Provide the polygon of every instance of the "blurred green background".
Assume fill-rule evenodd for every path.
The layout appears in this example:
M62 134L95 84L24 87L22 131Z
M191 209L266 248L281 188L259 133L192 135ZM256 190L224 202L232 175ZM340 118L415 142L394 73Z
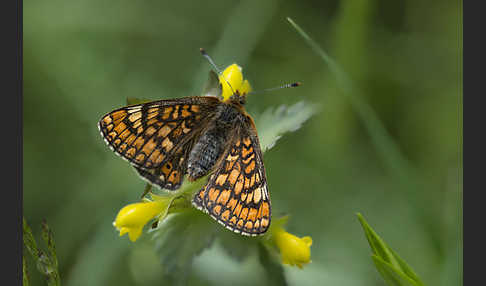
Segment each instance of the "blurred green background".
M288 231L301 236L312 235L312 262L302 270L285 266L285 274L290 285L385 285L374 267L367 242L355 214L360 211L371 225L428 285L462 285L462 167L462 77L462 1L381 0L309 1L274 0L260 1L130 1L126 0L44 1L25 0L23 31L24 111L23 181L24 215L38 238L41 219L46 218L54 233L63 285L167 285L148 234L134 244L125 236L120 239L112 223L120 207L138 200L145 186L129 165L110 151L99 134L96 124L102 115L125 104L127 97L159 99L198 95L211 68L198 51L203 46L221 68L236 61L256 90L294 81L302 81L303 87L248 97L247 110L255 116L269 107L305 100L322 105L321 111L296 132L287 134L264 157L274 214L291 214ZM377 148L362 119L339 87L335 76L288 23L285 17L290 17L311 35L342 67L360 92L354 95L369 103L407 163L402 165L386 151ZM241 262L234 261L216 244L195 259L190 277L191 285L265 285L266 278L256 259L250 258ZM30 260L31 285L46 284Z

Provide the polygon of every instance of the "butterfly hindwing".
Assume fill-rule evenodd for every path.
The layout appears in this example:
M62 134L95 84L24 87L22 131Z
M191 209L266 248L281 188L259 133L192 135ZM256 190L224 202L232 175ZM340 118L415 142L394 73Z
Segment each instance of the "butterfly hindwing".
M187 97L173 100L163 100L121 108L107 114L100 120L98 125L102 135L109 146L119 155L130 162L138 169L157 169L171 161L174 154L195 136L204 124L211 116L211 111L220 101L215 97Z
M198 208L208 213L216 220L232 231L246 235L257 235L265 233L270 224L271 212L270 199L267 188L266 176L258 138L252 119L248 115L239 127L237 126L230 142L216 167L214 172L209 178L208 182L196 195L193 199L193 204Z
M161 188L161 189L176 190L181 186L183 179L187 169L187 157L194 140L191 140L178 149L172 156L171 159L164 164L152 169L145 169L134 166L136 171L142 178L146 180L150 183L155 185Z

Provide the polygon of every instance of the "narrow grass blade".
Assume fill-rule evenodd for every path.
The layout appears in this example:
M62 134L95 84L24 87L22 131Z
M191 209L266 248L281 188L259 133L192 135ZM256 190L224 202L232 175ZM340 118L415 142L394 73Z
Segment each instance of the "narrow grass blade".
M55 247L51 230L49 228L46 222L42 222L42 237L46 244L47 244L48 252L46 253L38 248L34 238L32 232L24 217L23 220L23 239L24 245L33 258L35 262L40 273L46 276L47 285L52 286L59 286L61 285L59 273L58 268L58 262L55 250ZM23 280L28 282L27 270L25 263L25 257L24 255L23 276Z
M23 257L22 261L23 265L23 286L29 286L30 284L29 280L27 267L26 262L26 258L24 254Z
M387 245L383 240L371 227L359 212L357 215L365 233L365 235L371 248L373 253L372 258L378 271L389 285L411 285L424 286L424 284L412 269L400 256Z
M413 176L411 167L408 161L402 155L397 145L387 131L370 106L358 96L354 96L358 93L353 83L347 75L337 63L298 25L290 18L286 18L289 22L304 39L306 42L314 51L328 66L331 71L335 76L339 87L345 96L347 96L352 107L362 120L378 152L381 156L383 160L397 176L410 182L407 178Z
M56 270L58 266L58 262L57 258L55 245L53 239L53 234L46 221L42 221L42 237L48 248L48 256Z
M28 251L33 257L37 257L39 252L38 248L32 233L31 229L24 218L23 219L23 241L24 245Z
M395 267L385 261L376 255L372 255L373 262L374 262L377 269L380 273L388 285L393 286L415 286L422 285L417 283L413 280L408 277L401 271Z

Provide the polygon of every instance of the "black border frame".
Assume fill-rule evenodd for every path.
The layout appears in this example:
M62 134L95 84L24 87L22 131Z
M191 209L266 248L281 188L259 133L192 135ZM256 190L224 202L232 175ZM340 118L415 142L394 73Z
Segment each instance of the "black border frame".
M3 145L4 154L9 160L4 164L2 175L3 182L2 199L3 204L0 208L0 217L3 223L8 222L8 227L3 226L2 235L2 255L4 263L2 269L2 284L9 285L22 285L22 254L23 250L22 229L22 209L23 205L22 180L23 144L22 123L23 119L22 108L23 100L22 96L23 32L23 0L15 1L2 1L0 7L0 22L3 52L0 66L3 70L2 77L2 102L3 112L0 113L4 128Z

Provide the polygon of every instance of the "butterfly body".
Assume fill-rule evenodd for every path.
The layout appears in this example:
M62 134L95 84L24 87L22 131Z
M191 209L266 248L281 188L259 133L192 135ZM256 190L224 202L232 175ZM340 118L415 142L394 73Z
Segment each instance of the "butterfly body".
M200 137L192 149L188 159L188 179L192 181L196 180L208 174L212 169L217 160L221 157L229 138L228 138L234 128L242 124L242 118L241 111L236 109L238 108L229 102L229 104L221 101L215 108L215 117L207 124L210 126Z
M193 181L208 175L208 183L194 195L192 203L195 207L207 213L218 222L234 232L246 235L259 235L265 233L270 225L271 213L263 158L254 122L250 115L244 109L246 95L251 89L249 83L243 79L241 68L235 64L230 66L220 75L219 82L220 98L213 96L198 96L156 101L117 109L103 116L98 125L103 137L112 150L133 165L137 173L145 180L162 189L175 190L180 187L186 174L189 181Z

